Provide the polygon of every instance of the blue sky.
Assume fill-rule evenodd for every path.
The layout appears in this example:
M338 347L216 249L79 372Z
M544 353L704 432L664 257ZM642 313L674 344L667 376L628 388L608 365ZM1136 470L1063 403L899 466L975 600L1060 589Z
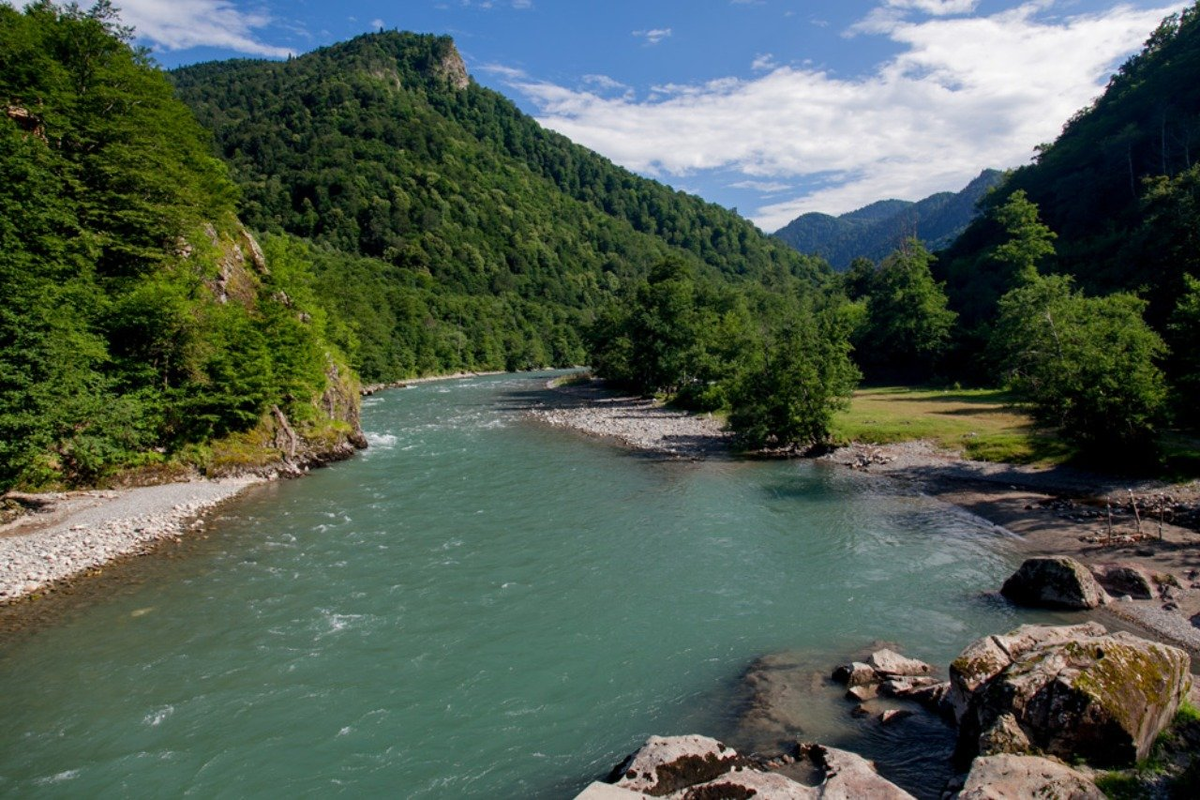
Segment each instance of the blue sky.
M771 232L804 211L845 212L885 197L916 199L937 191L960 189L984 167L1007 168L1027 163L1036 144L1054 139L1066 118L1101 93L1110 73L1143 42L1162 17L1184 6L1157 0L865 0L854 2L779 0L612 0L603 3L527 0L115 0L125 18L166 67L226 57L275 57L300 53L382 27L453 35L476 81L503 93L544 124L636 171L733 208Z

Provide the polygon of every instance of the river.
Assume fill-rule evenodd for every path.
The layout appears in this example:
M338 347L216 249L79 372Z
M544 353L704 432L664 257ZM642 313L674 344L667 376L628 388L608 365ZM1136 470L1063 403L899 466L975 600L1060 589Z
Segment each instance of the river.
M815 462L666 461L638 455L526 420L521 411L546 378L508 375L420 385L373 396L363 409L371 450L302 479L258 487L223 508L180 558L141 559L136 576L32 633L0 641L0 794L43 797L379 795L413 797L569 797L652 734L701 732L726 737L734 730L742 672L766 652L796 651L827 669L876 639L901 643L908 653L944 667L970 639L1033 619L980 594L998 586L1020 558L1009 537L979 520L893 483Z

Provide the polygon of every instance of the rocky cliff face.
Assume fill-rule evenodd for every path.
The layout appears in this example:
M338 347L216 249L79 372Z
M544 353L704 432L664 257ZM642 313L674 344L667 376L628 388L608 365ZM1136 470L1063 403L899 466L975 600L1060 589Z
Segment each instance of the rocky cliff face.
M459 91L468 88L470 81L469 74L464 61L455 47L451 45L448 52L444 54L441 61L434 67L434 75L445 80L453 87Z
M205 471L211 478L243 474L276 475L298 475L310 468L349 458L356 450L367 448L367 442L361 428L361 397L359 379L331 350L324 353L324 387L309 399L301 420L293 419L277 404L270 405L254 429L214 443L212 458ZM256 238L236 219L232 225L204 225L198 243L180 242L179 255L186 260L195 258L198 246L215 250L214 259L196 258L197 264L213 262L217 267L205 276L204 283L219 304L238 303L252 313L264 294L263 279L271 273L268 258ZM312 324L311 316L301 308L296 307L286 293L276 292L269 298L288 309L302 326Z

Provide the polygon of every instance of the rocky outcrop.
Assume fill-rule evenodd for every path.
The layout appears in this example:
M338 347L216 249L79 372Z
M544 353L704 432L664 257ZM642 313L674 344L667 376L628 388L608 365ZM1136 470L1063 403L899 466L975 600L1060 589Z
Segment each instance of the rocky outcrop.
M1103 564L1092 567L1092 573L1098 583L1113 597L1127 596L1136 599L1153 599L1155 595L1155 585L1150 574L1136 564Z
M1096 608L1104 602L1104 592L1085 566L1070 557L1029 558L1004 584L1000 592L1007 598L1020 605L1044 608L1083 610Z
M1059 762L1040 757L1024 755L998 755L976 758L963 788L956 796L957 800L1025 800L1029 798L1059 798L1063 800L1102 800L1106 796L1083 774Z
M676 800L712 800L716 798L759 798L763 800L845 800L851 798L878 798L882 800L911 800L912 796L878 775L870 762L855 754L814 744L797 745L791 754L769 761L752 761L713 739L693 735L673 737L651 737L644 746L624 761L610 777L616 785L591 784L576 800L616 800L634 797L667 797Z
M956 721L961 723L974 693L1018 658L1030 651L1064 643L1083 637L1103 635L1107 630L1099 623L1087 623L1082 625L1066 626L1025 625L1006 634L983 637L970 644L950 665L950 689L948 698Z
M1039 752L1066 758L1081 758L1098 766L1121 766L1147 756L1156 735L1168 725L1190 687L1190 659L1184 651L1123 633L1110 634L1096 622L1084 625L1060 627L1025 626L1004 636L988 636L973 643L951 664L951 703L959 724L958 749L960 758L994 754Z
M743 764L744 760L735 750L711 738L694 735L669 737L652 736L641 748L632 754L609 776L618 787L654 796L664 796L681 789L711 780Z

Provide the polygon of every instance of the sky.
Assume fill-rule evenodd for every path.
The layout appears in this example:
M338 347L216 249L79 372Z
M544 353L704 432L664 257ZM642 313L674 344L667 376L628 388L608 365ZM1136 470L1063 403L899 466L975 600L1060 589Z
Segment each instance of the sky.
M235 57L282 58L383 28L453 35L475 81L507 96L541 123L639 173L734 209L769 233L808 211L840 214L884 198L916 200L935 192L961 189L984 168L1011 168L1030 162L1036 145L1054 140L1069 117L1101 94L1109 77L1165 17L1186 4L1149 0L691 0L249 0L114 0L123 17L164 67Z

